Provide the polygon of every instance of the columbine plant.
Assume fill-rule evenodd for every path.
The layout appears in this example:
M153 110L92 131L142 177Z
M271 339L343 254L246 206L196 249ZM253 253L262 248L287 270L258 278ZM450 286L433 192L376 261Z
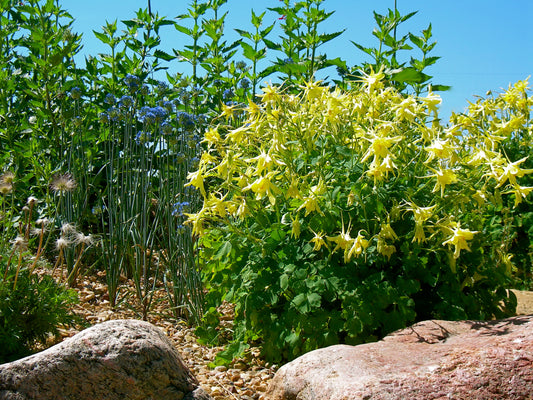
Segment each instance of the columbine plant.
M188 217L194 233L198 235L206 283L212 307L225 300L235 304L234 342L216 362L228 362L246 348L248 341L260 341L265 356L273 360L290 359L312 349L339 342L356 343L374 340L413 321L430 318L457 319L467 318L486 319L511 315L517 300L506 289L510 281L509 258L509 236L496 235L487 211L497 209L502 197L509 196L519 205L527 200L531 189L520 183L533 169L522 168L527 159L510 159L506 147L517 139L526 149L532 146L528 116L533 104L526 93L526 83L521 82L501 96L507 100L496 102L502 112L497 123L481 114L458 116L448 128L441 125L437 116L441 98L430 91L426 97L405 96L383 83L384 75L378 71L363 75L360 90L345 92L321 86L320 82L308 82L299 95L288 95L271 86L265 89L261 104L249 104L243 125L234 129L219 126L205 134L207 149L189 183L203 193L203 207ZM205 336L217 335L214 307L200 332Z

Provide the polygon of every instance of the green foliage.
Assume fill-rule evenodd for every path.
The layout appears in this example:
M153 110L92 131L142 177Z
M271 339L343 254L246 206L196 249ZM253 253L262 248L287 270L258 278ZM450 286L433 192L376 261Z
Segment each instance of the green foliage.
M284 84L290 87L295 87L315 78L316 73L331 66L336 66L340 68L346 68L346 63L339 58L333 59L328 58L326 54L319 54L317 48L341 35L344 31L320 34L318 29L320 24L327 20L334 13L325 11L320 7L324 0L311 0L299 1L292 3L288 0L283 0L283 6L268 9L277 13L282 21L280 25L283 32L281 43L272 42L263 36L262 39L268 48L283 53L283 59L278 58L273 64L260 73L261 78L277 73Z
M273 87L266 88L260 105L249 105L243 126L234 129L221 127L206 134L208 148L189 184L201 189L205 198L202 209L188 217L194 232L198 234L210 308L204 328L199 331L207 341L217 339L217 306L224 301L236 304L232 346L216 361L223 364L254 342L261 344L264 356L273 361L286 361L312 349L335 343L360 343L375 340L394 330L423 319L489 319L512 315L517 300L505 290L512 284L511 235L498 232L506 229L504 199L514 199L516 206L525 203L532 188L524 186L521 179L533 171L520 166L526 159L512 160L506 150L515 140L530 149L529 121L525 118L532 106L523 81L512 87L491 108L483 105L484 115L475 113L458 117L450 127L440 125L438 114L439 97L431 92L425 97L405 96L383 83L383 72L365 75L360 89L344 93L310 81L299 96L283 94ZM513 100L518 106L507 106Z
M400 91L405 91L411 87L416 95L420 95L430 83L433 91L441 91L450 90L449 86L434 84L431 81L432 76L428 75L426 69L437 62L440 57L428 55L433 50L437 43L432 41L432 28L431 24L418 36L410 32L400 38L397 37L397 30L399 26L414 16L416 11L403 16L396 8L393 10L389 9L387 15L382 15L374 11L374 18L377 25L372 34L380 41L376 47L366 47L353 41L351 41L357 48L371 57L373 61L363 63L362 70L367 73L374 71L383 70L391 83ZM340 70L343 80L340 86L357 79L361 74L356 70L360 67L354 67L349 70ZM408 67L405 62L401 62L399 53L403 51L410 51L411 56ZM423 54L421 59L414 58L411 51L415 49L419 50Z
M0 268L4 276L0 278L0 363L8 362L29 355L37 344L45 345L50 335L59 335L58 327L63 326L70 326L80 321L71 311L71 307L78 302L77 293L59 284L51 277L46 275L41 277L32 273L25 267L18 271L13 267L6 270L6 258L3 253L0 258Z

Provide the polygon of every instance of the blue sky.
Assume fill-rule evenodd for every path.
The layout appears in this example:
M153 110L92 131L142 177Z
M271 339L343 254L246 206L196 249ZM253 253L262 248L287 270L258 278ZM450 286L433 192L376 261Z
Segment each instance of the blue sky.
M437 43L432 55L443 57L427 71L434 76L434 83L452 85L452 91L439 93L442 97L441 116L447 119L451 111L461 111L478 95L484 96L488 90L499 92L518 80L522 80L533 74L533 31L531 27L533 12L533 0L447 0L443 1L411 0L397 0L398 9L403 15L415 10L419 12L403 25L398 32L398 36L411 32L418 34L431 23L433 30L433 38ZM388 8L394 8L394 0L324 0L323 9L335 12L322 27L324 34L346 29L342 35L319 50L331 58L340 57L353 66L367 60L362 52L350 43L350 39L368 47L378 44L371 33L374 27L373 10L384 15ZM74 30L84 34L82 54L95 55L106 50L93 35L92 30L100 30L106 21L133 19L136 10L147 7L147 0L93 0L89 1L71 0L62 0L61 4L75 19ZM250 19L250 10L260 13L270 7L280 6L279 0L228 0L223 10L228 12L225 26L228 41L236 39L233 28L252 30ZM170 19L185 12L190 0L152 0L152 11ZM163 49L179 48L188 43L188 38L170 26L161 28ZM277 15L267 11L264 21L265 25L277 21ZM183 70L183 66L175 61L169 65L172 72ZM277 36L271 35L270 39L275 40ZM278 55L272 54L272 60Z

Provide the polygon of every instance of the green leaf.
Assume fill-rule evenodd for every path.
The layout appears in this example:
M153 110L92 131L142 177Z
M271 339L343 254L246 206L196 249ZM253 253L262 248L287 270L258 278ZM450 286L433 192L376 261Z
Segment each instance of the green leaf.
M286 274L282 274L280 278L280 287L282 291L288 290L287 289L289 285L289 276Z
M298 310L300 313L305 314L309 311L309 305L306 294L305 293L301 293L294 297L295 298L291 301L296 310Z
M249 345L245 343L240 342L235 342L228 345L226 349L218 353L215 358L214 362L210 364L210 366L229 365L235 358L240 358L249 347Z
M192 36L193 31L190 29L186 27L176 24L175 25L175 29L182 33L183 33L188 36Z
M282 46L265 38L263 38L263 42L264 42L268 49L280 51L282 51Z
M158 49L154 51L154 57L165 60L166 61L171 61L175 59L175 57L161 50Z
M227 241L221 245L216 253L213 258L214 260L218 260L227 259L227 258L230 254L232 250L232 246L231 242Z
M408 67L403 69L399 72L392 74L391 78L395 81L402 83L423 83L430 79L431 77L411 67Z
M93 30L94 35L102 42L106 44L110 44L111 39L105 34L100 32L95 31Z
M321 305L321 296L317 293L311 293L307 295L307 300L311 308L319 308Z
M435 91L447 91L452 89L452 86L450 86L437 84L435 85L431 85L432 90Z

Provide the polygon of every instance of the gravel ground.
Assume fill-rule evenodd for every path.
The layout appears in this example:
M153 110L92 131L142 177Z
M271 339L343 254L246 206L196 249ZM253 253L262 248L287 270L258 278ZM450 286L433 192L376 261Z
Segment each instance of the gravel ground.
M162 329L174 344L185 362L199 381L202 387L215 399L261 400L278 366L267 364L261 359L256 356L260 353L258 349L252 349L246 359L237 361L234 365L228 368L221 366L212 369L207 365L214 360L216 354L222 347L210 347L199 344L193 328L189 327L185 322L174 319L169 315L166 300L166 294L162 288L155 297L152 312L147 320ZM79 281L76 289L79 295L80 301L74 308L74 312L91 325L113 319L120 319L141 318L134 305L133 296L129 296L131 301L124 301L114 310L110 308L104 274L94 277L83 277ZM62 339L78 333L83 327L61 330ZM123 288L133 288L133 282L124 281ZM231 315L226 315L226 320L231 320ZM59 275L55 278L61 279Z

